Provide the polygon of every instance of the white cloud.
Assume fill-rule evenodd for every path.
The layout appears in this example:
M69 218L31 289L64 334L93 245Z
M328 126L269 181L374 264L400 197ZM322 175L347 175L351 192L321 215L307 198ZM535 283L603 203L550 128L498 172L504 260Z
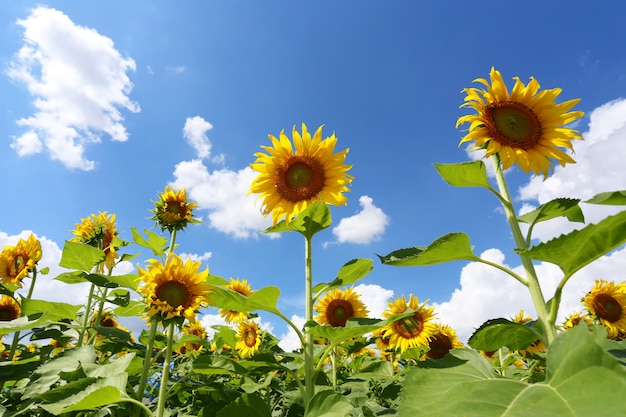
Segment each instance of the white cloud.
M388 301L395 295L393 290L386 289L378 285L372 284L360 284L354 287L354 290L361 295L361 301L365 304L369 311L368 317L373 318L382 318L382 312L388 308Z
M292 327L288 327L288 330L284 333L277 337L280 340L279 345L283 350L287 352L291 352L302 347L301 341L295 331ZM297 315L292 315L290 319L297 328L302 329L305 323L305 318Z
M332 229L332 233L336 236L339 243L368 244L375 240L379 239L384 232L389 222L389 217L379 208L374 205L371 197L364 195L359 198L359 202L363 210L352 216L341 219L338 225Z
M181 253L180 256L185 262L188 258L189 259L194 262L205 262L212 258L212 252L206 252L202 254L195 254Z
M206 134L210 130L213 128L212 124L205 120L199 116L196 116L186 119L185 125L183 129L183 136L195 150L199 159L209 158L211 151L211 143Z
M27 129L24 134L13 139L11 146L21 156L41 152L45 146L53 159L58 160L71 169L92 170L96 163L84 156L86 144L100 142L99 133L104 132L115 141L126 141L128 136L119 107L136 113L140 110L138 105L130 100L128 96L133 86L125 72L136 69L132 58L124 58L114 47L113 41L92 29L77 25L71 21L67 15L55 9L39 7L34 9L26 19L17 21L18 25L24 28L24 44L14 57L6 73L13 80L26 84L29 92L34 98L33 104L37 110L31 117L18 119L17 124Z
M200 320L201 324L203 325L207 332L207 340L211 340L214 336L217 331L211 326L226 326L228 325L222 316L218 314L204 314Z
M175 168L174 174L175 178L173 186L186 188L190 199L198 203L201 209L209 210L208 220L211 227L238 238L248 238L271 225L271 220L263 216L255 205L256 196L246 194L251 183L256 174L251 168L247 167L238 171L223 169L210 172L201 160L181 161Z

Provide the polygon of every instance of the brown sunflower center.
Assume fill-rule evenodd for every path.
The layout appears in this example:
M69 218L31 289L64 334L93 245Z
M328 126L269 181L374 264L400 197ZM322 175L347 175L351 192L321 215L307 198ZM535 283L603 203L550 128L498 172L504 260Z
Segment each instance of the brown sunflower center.
M439 359L446 355L452 348L452 342L450 338L444 334L438 333L429 341L429 345L430 349L427 353L427 357L434 359Z
M622 309L619 303L616 299L611 296L607 294L597 294L593 301L593 306L598 317L601 319L608 321L612 323L620 320L622 313Z
M169 202L165 204L165 210L169 213L175 215L180 215L184 213L184 208L182 204L175 201L173 202Z
M256 343L257 334L254 328L247 328L245 331L243 340L247 347L254 347Z
M325 173L323 165L315 158L307 156L293 156L280 166L276 183L276 188L279 194L288 201L295 202L307 200L315 197L323 190L325 182Z
M100 325L103 327L109 327L114 328L112 327L117 327L117 324L115 320L111 317L105 316L107 317L103 317L100 321Z
M186 307L189 303L189 291L185 285L176 281L170 281L158 286L155 291L156 295L158 299L165 302L169 305L174 308L181 306Z
M411 339L420 335L424 327L424 323L420 314L416 312L412 316L404 318L394 322L393 326L396 333L401 337L405 339Z
M333 327L344 327L348 319L354 317L354 310L352 305L349 301L341 299L335 299L330 302L326 310L326 318L329 324Z
M523 104L512 101L502 101L489 104L485 109L486 118L486 127L493 138L498 142L513 148L528 149L532 148L539 142L542 133L540 120L533 110Z
M22 254L17 254L12 260L9 265L9 275L14 277L18 275L23 269L26 266L28 258L26 257Z
M0 307L0 321L11 321L16 319L19 318L19 311L13 307L9 305L8 306L4 305L6 306Z

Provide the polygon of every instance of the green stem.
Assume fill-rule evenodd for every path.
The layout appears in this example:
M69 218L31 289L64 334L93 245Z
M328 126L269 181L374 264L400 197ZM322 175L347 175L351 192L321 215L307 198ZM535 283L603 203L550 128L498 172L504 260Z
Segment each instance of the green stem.
M526 286L528 286L528 281L507 268L495 263L488 261L484 259L480 259L476 262L480 262L494 267L510 275L521 283Z
M520 258L526 274L527 285L539 319L545 333L548 344L556 337L556 330L553 324L549 320L549 315L546 304L532 260L522 253L519 253ZM498 154L494 154L492 158L495 170L496 178L500 193L503 197L501 201L518 250L522 251L528 249L527 242L522 233L515 212L504 176L501 161Z
M304 404L306 410L310 401L314 395L315 391L314 370L314 342L313 335L307 330L306 332L304 349L305 369L305 393ZM313 319L312 271L312 237L305 235L305 297L306 305L305 326L309 326Z
M135 405L144 411L146 416L153 417L153 414L149 408L148 408L142 403L141 402L129 397L129 398L120 399L119 402L129 402Z
M555 290L554 296L551 303L550 308L550 313L549 318L550 322L554 325L556 321L561 299L563 288L568 281L572 275L565 275L561 280Z
M8 358L9 361L12 361L16 352L20 337L20 331L16 331L14 335ZM33 269L33 274L30 286L26 298L29 299L32 297L37 276L37 271L36 266Z
M96 287L94 283L91 283L89 294L87 302L85 309L83 321L82 328L79 333L77 344L77 347L81 347L83 343L84 335L87 329L88 325L89 318L91 310L91 306L95 288Z
M336 364L337 358L337 352L336 348L333 348L330 355L331 361L332 382L332 386L334 390L337 390L337 362Z
M157 320L152 316L150 330L147 344L143 362L143 366L139 384L136 393L136 397L139 401L143 397L145 386L152 361L152 354L157 328Z
M157 417L163 417L165 408L165 403L167 399L167 386L169 379L170 365L172 353L173 340L174 336L174 323L170 323L168 327L167 340L166 354L163 365L162 376L160 385L158 402L157 409Z

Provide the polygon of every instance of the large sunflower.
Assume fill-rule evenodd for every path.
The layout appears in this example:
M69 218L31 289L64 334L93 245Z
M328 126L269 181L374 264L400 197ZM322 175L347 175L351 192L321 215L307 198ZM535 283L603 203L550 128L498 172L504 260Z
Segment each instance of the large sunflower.
M241 280L238 278L236 279L230 278L230 283L225 287L236 292L243 296L248 297L256 291L252 290L246 279ZM246 319L251 315L247 312L243 312L222 308L219 310L219 314L224 318L227 323L231 323L240 322Z
M239 323L236 335L237 340L235 348L241 358L249 358L255 355L261 345L262 333L257 322L250 320L244 320Z
M446 325L436 324L436 332L428 342L429 351L425 353L424 357L435 359L442 359L450 350L462 347L463 345L458 338L454 329Z
M591 291L581 300L591 316L600 321L600 323L606 327L609 338L617 338L621 333L626 332L626 282L617 283L600 280L596 280L595 284Z
M40 242L35 237L32 233L26 240L20 239L15 246L5 246L0 255L0 279L3 284L13 284L21 287L21 282L33 269L42 256L42 251Z
M199 220L193 218L193 210L199 207L197 203L188 201L187 196L186 189L174 189L166 186L164 190L159 196L158 201L154 202L154 206L152 220L155 220L162 230L176 231L181 230L186 227L189 223L199 223Z
M105 259L104 264L100 264L99 269L103 273L105 265L110 271L114 266L116 261L119 257L113 244L118 235L115 223L116 215L105 212L99 212L98 215L94 214L81 219L81 223L76 224L76 229L71 232L76 236L72 241L83 243L101 249L105 254Z
M284 218L287 223L308 206L318 199L328 204L337 205L347 205L347 199L342 193L350 191L348 187L354 177L346 173L352 166L343 164L349 149L333 154L337 139L334 134L322 140L322 125L318 128L312 138L303 122L301 135L294 126L292 132L294 147L285 133L281 130L279 138L269 134L272 146L261 146L267 153L259 152L255 153L256 161L249 166L260 174L253 180L249 193L260 193L259 198L263 198L261 211L265 216L271 213L274 225Z
M363 303L360 299L360 295L354 291L352 287L343 290L337 289L330 291L316 304L314 308L319 314L316 315L315 320L322 325L329 325L333 327L344 327L347 321L352 318L366 318L369 312Z
M557 104L555 100L562 90L558 88L539 91L540 85L533 77L526 86L519 78L515 77L515 84L510 94L499 71L492 68L490 74L491 85L486 79L480 78L473 81L486 85L487 90L476 88L467 88L463 90L467 95L462 106L474 109L478 113L460 117L457 122L457 127L466 123L470 123L469 132L462 139L460 143L471 142L474 148L485 148L487 157L493 154L499 154L504 170L516 163L527 173L531 171L537 175L542 174L547 178L553 169L553 159L562 165L575 162L563 149L568 149L573 152L571 141L583 138L579 131L564 126L583 116L581 111L570 111L581 99L573 99Z
M0 295L0 321L11 321L21 317L21 309L19 303L13 298L9 296L5 295Z
M184 317L193 322L196 316L196 311L208 304L207 296L210 291L211 287L205 283L209 273L208 268L199 273L201 263L188 260L184 263L178 255L172 253L164 265L155 260L148 260L149 266L145 269L138 268L139 276L143 283L138 289L146 298L149 309L147 317L157 316L161 320L167 320L177 317Z
M430 340L437 332L437 327L432 321L434 314L434 309L426 306L426 302L419 304L418 298L410 294L408 304L404 295L388 303L388 309L382 313L384 318L388 318L394 315L404 313L413 310L413 314L407 317L397 320L383 328L383 336L389 338L389 348L399 350L401 354L408 349L420 346L428 346Z

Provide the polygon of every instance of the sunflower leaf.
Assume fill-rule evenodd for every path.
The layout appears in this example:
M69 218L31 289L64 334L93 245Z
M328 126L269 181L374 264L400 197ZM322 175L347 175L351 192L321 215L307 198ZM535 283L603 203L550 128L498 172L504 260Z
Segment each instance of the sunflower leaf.
M135 228L131 228L132 233L134 242L138 245L147 248L151 250L155 256L160 256L164 254L167 243L167 239L149 230L144 229L144 231L148 237L147 241Z
M79 242L65 241L59 266L70 269L87 271L96 265L104 261L105 257L104 251L92 246Z
M590 199L585 201L585 203L595 204L612 205L626 205L626 190L607 192L598 194Z
M321 291L328 291L335 288L352 284L358 281L371 272L373 268L373 261L370 259L362 258L358 258L350 261L343 265L339 271L337 277L331 282L327 284L323 283L316 285L313 289L314 293Z
M216 417L239 417L243 415L251 417L271 417L272 413L267 402L256 394L252 393L252 394L245 393L237 398L229 404L217 412Z
M506 345L511 350L520 350L526 348L538 339L538 335L529 327L503 318L489 320L479 327L468 340L468 345L477 350L490 351L494 351Z
M31 315L39 313L43 313L48 320L55 321L66 319L76 320L77 313L82 307L82 305L73 305L61 302L55 302L25 298L23 298L21 304L22 312L26 315Z
M304 417L316 417L320 416L329 417L343 417L349 415L354 408L348 399L344 396L332 390L322 390L315 394L308 405Z
M269 286L261 289L253 293L247 297L235 291L221 287L214 287L210 293L210 297L216 307L242 312L249 312L259 310L275 313L279 313L276 306L280 292L278 287Z
M290 222L289 226L292 230L297 231L304 235L304 236L311 237L320 231L326 229L331 225L332 221L330 210L327 204L318 200L306 208L300 213Z
M453 186L464 187L478 187L492 188L487 177L485 165L482 161L475 161L473 162L469 162L450 164L433 164L442 178L449 184Z
M532 226L540 222L552 219L558 217L565 217L570 221L584 223L584 216L578 204L580 199L558 198L545 203L534 210L518 217L519 221L530 224Z
M596 224L591 224L580 230L576 230L568 234L537 245L521 253L533 259L548 262L558 265L566 276L570 276L585 266L626 242L626 210L613 216L608 217Z
M459 260L475 261L481 259L473 254L469 238L466 234L456 232L444 235L438 238L426 247L415 247L396 250L385 256L377 255L383 264L397 266L423 266Z

